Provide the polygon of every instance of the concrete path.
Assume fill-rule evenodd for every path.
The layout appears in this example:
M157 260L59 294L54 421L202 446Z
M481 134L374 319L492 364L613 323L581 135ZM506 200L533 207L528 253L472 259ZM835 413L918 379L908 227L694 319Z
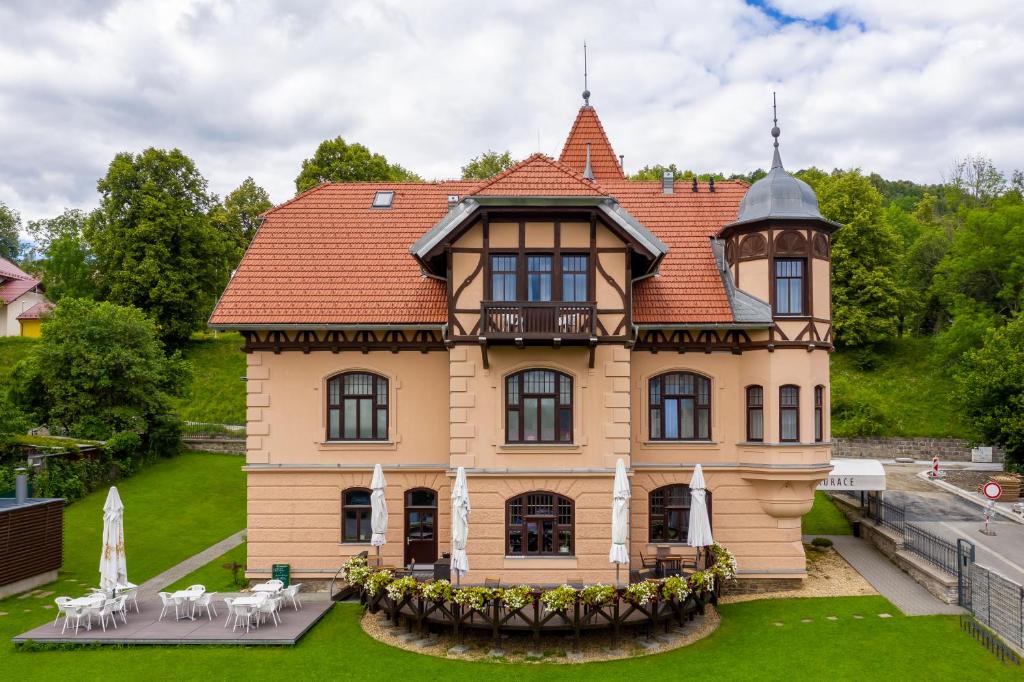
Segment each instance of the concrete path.
M945 604L935 597L863 539L850 536L826 536L833 541L835 549L848 562L883 596L890 601L905 614L910 616L944 614L960 614L966 612L958 606Z
M243 543L246 537L246 531L242 530L196 554L145 582L139 588L139 600L148 599L153 597L164 588L212 561L223 554Z

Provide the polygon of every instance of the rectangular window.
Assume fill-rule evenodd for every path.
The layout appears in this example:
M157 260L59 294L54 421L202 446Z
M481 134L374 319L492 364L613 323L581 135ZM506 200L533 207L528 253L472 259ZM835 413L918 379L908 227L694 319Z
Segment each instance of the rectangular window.
M775 259L775 313L779 315L804 315L804 259Z
M588 269L588 257L584 255L562 255L562 300L569 302L584 302L588 300L588 283L587 279Z
M514 301L518 299L517 282L517 257L513 255L492 255L491 260L491 270L492 300L499 301Z
M815 442L822 442L824 433L823 424L824 420L823 416L824 402L824 387L820 385L815 387L814 420L814 436Z
M760 442L764 440L763 415L763 388L760 386L751 386L747 388L747 441Z
M780 441L789 442L799 442L799 386L781 386L780 391Z
M552 300L552 257L548 255L529 255L527 259L527 274L528 294L527 299L532 302Z

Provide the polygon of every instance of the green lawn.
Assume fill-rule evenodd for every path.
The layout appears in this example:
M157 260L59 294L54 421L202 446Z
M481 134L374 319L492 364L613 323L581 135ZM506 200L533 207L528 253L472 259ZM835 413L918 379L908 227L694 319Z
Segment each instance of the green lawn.
M1020 668L1004 666L980 645L960 631L956 616L905 617L880 596L828 599L767 600L722 606L722 626L707 639L673 652L618 661L583 665L557 665L450 661L391 648L366 636L358 626L359 605L339 604L294 648L168 647L101 648L17 653L3 662L5 677L12 679L38 679L40 674L65 679L246 679L473 680L508 678L518 680L604 680L685 679L750 680L956 679L1020 680ZM892 618L878 618L879 613L892 613Z
M802 518L802 534L815 536L826 535L848 535L852 532L850 524L846 518L827 495L820 491L816 491L813 505L811 511Z
M125 508L125 529L128 578L138 584L245 527L245 482L241 467L244 461L237 456L196 453L186 453L148 466L132 477L117 484ZM39 589L55 592L43 598L14 596L0 601L0 643L0 659L11 653L9 638L55 617L52 609L42 608L53 604L53 597L62 595L80 596L99 583L98 568L102 529L102 507L108 491L103 488L68 506L65 511L64 562L58 581Z
M193 365L193 380L187 394L176 401L176 407L183 420L233 424L245 424L245 408L246 396L245 385L241 378L245 376L245 354L240 351L244 339L238 333L195 334L185 349L184 356Z
M230 562L242 564L243 568L239 572L240 579L244 579L244 566L246 562L246 542L242 544L224 554L169 586L168 591L184 589L193 584L202 584L208 592L216 592L220 593L238 591L238 587L233 582L232 573L222 567Z
M954 403L949 398L954 386L949 367L933 360L933 340L929 338L905 338L887 344L868 357L860 351L837 351L831 355L831 383L832 434L839 437L863 435L971 438L973 434ZM866 357L873 362L864 363Z

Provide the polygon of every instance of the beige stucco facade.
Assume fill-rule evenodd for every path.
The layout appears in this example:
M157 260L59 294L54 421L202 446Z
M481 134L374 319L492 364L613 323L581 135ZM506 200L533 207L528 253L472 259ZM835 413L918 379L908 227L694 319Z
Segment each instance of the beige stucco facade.
M0 336L17 336L22 335L22 327L17 317L37 304L47 300L43 294L36 291L30 291L23 294L9 304L0 303Z
M463 339L426 352L386 349L301 352L254 350L247 355L248 576L265 577L274 563L289 563L295 579L330 579L349 555L373 549L366 543L344 541L342 499L346 490L369 487L373 464L382 463L388 483L389 531L380 557L389 566L406 564L406 493L416 488L435 491L437 506L433 522L437 553L450 551L450 488L457 467L466 467L472 504L468 549L471 570L464 583L497 576L508 582L612 581L616 568L607 562L611 531L611 491L615 462L621 458L629 470L632 484L630 546L633 568L660 545L649 538L649 495L660 486L689 484L695 464L701 463L711 496L712 526L716 539L734 552L743 578L802 578L806 573L799 518L810 509L815 485L829 472L829 358L828 259L809 256L813 315L746 330L746 346L712 352L654 351L636 343L639 332L627 323L630 308L629 247L622 237L603 225L577 221L496 221L473 224L450 246L451 321L441 332ZM478 342L482 302L489 300L487 258L490 250L586 252L592 259L591 286L599 330L588 344ZM561 444L509 443L506 431L505 378L528 368L553 370L571 379L572 439ZM368 372L388 380L388 437L376 442L332 442L327 439L327 381L342 372ZM650 439L650 379L669 372L690 372L710 379L710 438L699 441L658 441ZM533 490L561 495L573 501L573 552L554 556L510 556L507 543L508 500ZM766 255L729 264L744 290L766 301L770 296L770 261ZM780 443L779 394L782 386L799 386L799 439ZM755 384L763 389L764 441L747 442L746 388ZM824 398L820 438L815 439L815 390L820 385Z

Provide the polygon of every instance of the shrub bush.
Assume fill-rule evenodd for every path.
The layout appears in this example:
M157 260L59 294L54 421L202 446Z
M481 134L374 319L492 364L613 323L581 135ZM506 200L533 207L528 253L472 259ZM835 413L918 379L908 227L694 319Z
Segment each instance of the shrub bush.
M816 537L811 541L811 545L816 548L824 550L833 546L833 542L831 539L823 537Z

